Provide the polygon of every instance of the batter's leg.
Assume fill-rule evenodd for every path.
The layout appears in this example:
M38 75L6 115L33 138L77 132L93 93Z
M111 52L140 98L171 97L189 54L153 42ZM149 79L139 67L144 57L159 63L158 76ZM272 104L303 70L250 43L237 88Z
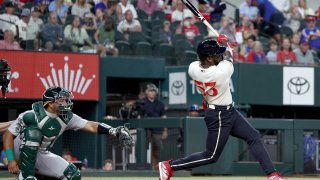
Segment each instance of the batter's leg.
M231 131L231 135L239 138L245 140L249 147L249 149L254 157L258 160L263 170L268 174L275 171L275 168L261 140L260 135L260 134L237 110L234 110L234 124Z
M184 169L188 169L208 164L215 163L218 159L221 154L224 147L228 139L231 128L232 127L231 114L228 110L218 110L208 109L206 112L205 120L208 132L206 143L206 150L202 152L195 153L183 158L171 161L170 164L173 170L175 171Z

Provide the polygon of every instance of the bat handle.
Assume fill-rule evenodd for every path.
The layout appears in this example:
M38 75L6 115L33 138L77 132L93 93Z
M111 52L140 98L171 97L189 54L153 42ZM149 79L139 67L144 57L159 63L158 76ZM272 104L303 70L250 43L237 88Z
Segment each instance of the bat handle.
M219 37L219 33L212 27L206 19L203 19L203 22L209 29L210 30L214 33L216 37Z

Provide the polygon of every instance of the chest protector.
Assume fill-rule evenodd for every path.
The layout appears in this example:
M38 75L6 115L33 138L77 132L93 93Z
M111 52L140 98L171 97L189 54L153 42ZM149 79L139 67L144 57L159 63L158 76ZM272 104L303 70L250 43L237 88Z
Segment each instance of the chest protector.
M74 114L70 111L66 117L66 118L62 119L61 117L53 118L49 117L45 112L45 110L42 105L42 102L37 102L32 105L35 114L36 120L37 125L40 130L41 131L43 136L42 141L40 145L39 150L44 151L46 151L50 149L53 145L57 138L63 133L66 128L67 125L71 119L73 115Z

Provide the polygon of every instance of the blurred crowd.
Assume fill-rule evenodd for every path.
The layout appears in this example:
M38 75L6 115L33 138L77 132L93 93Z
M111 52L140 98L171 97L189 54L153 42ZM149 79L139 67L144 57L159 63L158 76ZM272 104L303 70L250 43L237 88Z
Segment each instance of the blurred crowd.
M135 56L162 57L170 60L172 65L187 65L197 57L196 50L198 43L207 38L211 38L215 35L185 7L181 0L13 0L0 0L0 49L44 51L61 51L91 53L98 53L101 57L108 56L126 55ZM279 64L291 64L318 65L320 56L320 18L319 7L308 7L306 0L299 0L297 5L288 0L244 0L239 7L234 7L223 0L190 0L194 4L215 29L228 36L234 49L234 58L236 62ZM227 17L224 12L229 8L234 8L235 18Z

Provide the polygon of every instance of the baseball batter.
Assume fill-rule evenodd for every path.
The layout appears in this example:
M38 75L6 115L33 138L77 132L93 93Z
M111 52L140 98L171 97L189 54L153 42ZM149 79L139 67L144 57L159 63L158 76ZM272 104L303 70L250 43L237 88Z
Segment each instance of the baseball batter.
M104 134L108 134L121 137L122 133L119 128L114 128L105 124L86 120L73 113L72 112L73 101L72 103L73 96L71 92L61 87L51 87L45 91L41 101L32 104L32 110L21 113L4 134L3 143L9 163L8 166L8 171L11 173L19 173L18 180L26 179L35 180L35 173L51 177L67 180L76 180L81 179L80 170L73 164L68 162L61 157L50 152L50 149L59 136L66 130L82 130L93 133ZM127 136L128 134L124 132L123 136Z
M230 135L237 137L246 141L252 154L256 158L267 175L268 180L286 180L275 168L270 158L261 141L259 132L251 126L248 122L234 107L229 85L234 70L233 68L232 49L227 45L228 38L224 35L220 35L217 40L209 39L200 43L197 48L197 52L199 60L195 61L190 64L188 72L190 76L194 81L197 87L201 92L204 98L206 108L204 121L205 121L208 131L206 143L206 151L195 153L183 158L179 159L160 162L159 165L160 180L169 180L173 173L175 171L192 168L216 162L221 154L224 147Z

